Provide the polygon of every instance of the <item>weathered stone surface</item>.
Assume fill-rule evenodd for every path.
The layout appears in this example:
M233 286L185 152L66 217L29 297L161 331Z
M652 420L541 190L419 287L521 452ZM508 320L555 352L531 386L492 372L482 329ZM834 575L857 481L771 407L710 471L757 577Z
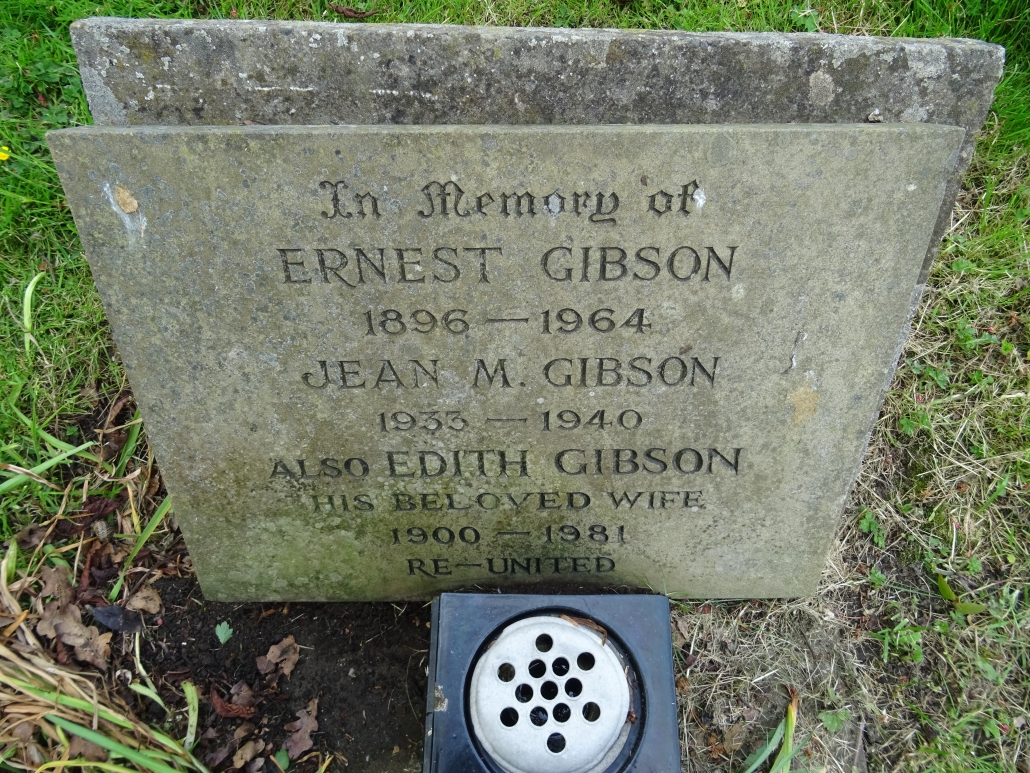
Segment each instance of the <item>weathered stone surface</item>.
M873 116L888 123L928 123L962 126L966 132L959 163L949 183L920 279L924 280L947 224L960 179L973 153L973 135L982 124L1004 64L1002 47L966 39L925 40L805 34L690 33L655 31L477 28L436 25L380 25L303 22L167 21L96 18L74 23L72 36L94 121L105 125L302 124L622 124L861 123Z
M698 597L789 596L813 592L896 357L928 240L965 134L960 127L913 126L92 128L52 132L48 138L115 335L206 595L216 599L388 599L430 596L446 588L498 582L625 582Z

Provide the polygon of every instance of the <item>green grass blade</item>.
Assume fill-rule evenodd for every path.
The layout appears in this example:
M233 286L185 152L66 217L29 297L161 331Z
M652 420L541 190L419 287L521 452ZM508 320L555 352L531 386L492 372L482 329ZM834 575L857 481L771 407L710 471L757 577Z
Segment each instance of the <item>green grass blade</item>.
M85 449L95 445L94 440L77 447L73 447L66 451L35 467L30 470L34 474L38 475L53 467ZM0 484L0 494L4 494L16 488L25 483L33 481L30 476L23 474L18 474Z
M163 709L167 712L168 711L167 707L157 693L148 687L138 683L132 683L128 685L130 689L156 702Z
M943 598L949 601L955 601L957 597L953 590L950 587L947 581L943 575L938 574L937 579L938 588L940 593Z
M154 773L181 773L176 769L165 764L143 752L132 749L107 737L100 733L87 728L53 714L47 714L46 719L55 725L67 731L99 746Z
M32 336L32 299L35 288L37 284L46 274L46 272L40 272L30 281L23 295L22 320L24 332L24 344L26 356L30 354L30 348Z
M137 409L134 414L126 442L121 451L115 473L114 477L118 478L123 477L126 467L136 450L141 427L141 419L139 410Z
M133 549L123 562L123 571L109 595L109 600L113 602L119 594L124 581L125 573L138 553L171 508L171 498L167 496L154 513L147 525L137 539Z
M768 773L782 773L789 770L789 766L792 759L803 750L814 734L810 732L800 743L793 748L787 756L780 760L778 755L777 760ZM787 748L785 743L784 748Z
M749 756L744 762L747 767L740 773L754 773L761 764L767 760L784 736L786 720L782 720L777 727L762 746Z
M188 722L186 734L183 744L186 749L191 751L196 741L196 736L199 714L199 707L198 694L195 686L189 680L181 684L186 698L188 711Z
M114 773L137 773L134 769L123 766L105 762L88 761L81 758L71 760L57 760L46 763L35 769L37 773L42 773L43 771L56 770L69 767L89 769L93 768ZM18 747L12 745L11 749L14 750ZM17 770L13 768L4 768L7 770Z

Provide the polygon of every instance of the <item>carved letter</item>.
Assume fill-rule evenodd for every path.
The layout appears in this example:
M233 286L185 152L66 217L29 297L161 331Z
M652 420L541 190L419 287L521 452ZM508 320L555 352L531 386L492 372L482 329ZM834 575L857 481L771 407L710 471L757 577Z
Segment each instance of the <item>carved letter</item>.
M557 281L571 281L572 272L572 268L564 268L564 275L555 275L551 273L549 263L550 260L553 255L563 253L571 257L571 249L564 247L556 247L547 251L543 256L541 260L541 266L543 271L548 278Z
M691 211L687 209L687 202L693 203L693 195L699 188L697 180L695 180L681 187L680 202L679 211L685 215L689 215ZM702 199L701 203L704 203Z
M349 218L353 215L348 211L342 211L340 208L340 200L339 196L341 188L346 190L349 186L342 180L335 183L327 180L319 182L319 187L323 189L332 189L331 199L333 211L332 214L322 211L322 216L327 219L332 219L338 216L345 218Z
M286 248L288 249L278 249L282 262L285 276L284 283L311 283L312 279L292 279L290 266L304 266L303 260L294 262L289 260L288 253L304 251L300 249Z
M460 200L464 195L464 191L453 181L442 183L433 180L421 189L427 200L426 211L418 211L419 216L427 218L437 214L444 216L449 216L452 210L458 217L466 217L472 213L467 210L463 212L459 209ZM453 203L449 202L453 199Z
M347 286L353 288L358 286L350 283L339 273L348 265L348 259L345 253L336 249L328 248L330 249L315 249L316 252L322 284L330 282L329 275L330 273ZM326 253L334 253L338 256L337 261L335 266L328 265L326 258Z
M728 262L724 263L712 247L707 247L707 258L705 274L702 281L709 281L709 272L713 260L729 280L732 267L736 246L729 246L730 253Z
M477 358L477 369L475 374L473 386L478 387L479 385L480 374L482 374L486 380L488 386L492 386L495 378L500 375L502 388L510 388L511 386L506 373L506 359L499 359L494 367L492 373L488 370L483 360Z
M317 385L311 382L312 373L310 372L303 374L302 379L307 386L318 389L324 388L329 382L327 371L327 361L318 361L323 378L323 382Z
M681 246L672 252L668 260L667 267L670 274L676 279L680 281L686 281L690 279L698 273L700 269L701 262L699 254L689 246ZM676 274L675 266L675 262L678 255L681 251L686 251L693 255L693 267L689 274L685 275Z
M535 201L534 197L531 193L527 192L520 194L514 192L511 194L501 193L501 214L507 217L513 214L518 217L522 217L525 214L531 216L535 216ZM514 211L509 213L508 201L514 201Z
M599 191L596 195L596 202L594 211L589 217L589 221L595 223L616 223L615 217L608 217L613 214L619 209L619 197L614 191L606 197ZM606 211L604 208L604 202L606 198L611 208Z
M672 211L672 206L673 196L662 189L649 197L648 211L654 213L657 217L661 217L662 215Z
M358 210L357 215L362 218L366 217L369 214L373 215L377 219L381 216L379 211L377 198L369 192L362 194L355 194L355 199L358 205ZM370 213L366 213L365 201L369 203L371 211Z
M569 367L572 368L572 360L564 358L560 358L548 362L544 367L543 374L546 380L552 385L557 387L568 386L572 385L572 378L571 374L565 374L563 382L559 383L552 380L550 371L553 366L558 363L568 363Z

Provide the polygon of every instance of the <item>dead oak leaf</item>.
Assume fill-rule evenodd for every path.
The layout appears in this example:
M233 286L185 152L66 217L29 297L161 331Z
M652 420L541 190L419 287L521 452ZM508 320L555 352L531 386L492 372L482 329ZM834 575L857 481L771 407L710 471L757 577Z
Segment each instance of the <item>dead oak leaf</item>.
M63 606L69 603L72 597L72 588L68 570L59 566L45 567L41 574L42 587L40 593L41 599L50 596L54 598L54 603L58 603Z
M274 670L276 664L265 656L258 656L256 659L256 666L261 674L267 674Z
M676 625L677 629L684 638L686 640L691 640L692 632L686 620L680 619L676 619Z
M262 740L254 739L241 746L233 757L232 764L232 768L241 768L257 756L258 753L264 749L264 743Z
M19 549L24 552L30 552L43 542L47 535L47 529L38 524L32 523L17 533L15 536Z
M278 665L284 675L289 678L299 659L299 647L291 634L277 644L271 646L267 654L256 659L257 668L263 674L269 674Z
M285 730L292 732L284 745L290 759L294 760L304 752L312 748L313 744L310 733L318 730L318 724L316 720L318 704L317 698L311 701L306 708L296 712L297 721L285 725Z
M107 657L110 653L110 640L114 634L108 633L101 635L96 627L83 625L81 621L81 611L74 604L62 605L55 601L51 601L45 606L43 615L36 627L36 632L51 638L59 638L60 643L74 647L76 659L89 663L102 670L106 670L108 666Z
M212 707L219 716L225 718L244 718L253 715L257 710L253 707L244 706L231 703L226 703L219 695L213 686L210 693L210 700Z
M81 661L89 663L101 670L106 670L108 667L107 658L110 654L110 641L114 634L110 632L101 635L95 626L84 627L80 624L74 631L63 632L59 626L58 630L64 643L74 647L75 657Z
M62 603L56 599L45 604L42 616L36 626L36 632L49 638L54 638L58 636L57 626L62 623L73 624L77 623L81 625L81 613L76 606Z
M146 612L153 615L160 614L162 607L162 600L157 590L151 586L145 586L132 596L125 605L125 609Z
M37 728L36 724L29 720L23 720L9 727L8 731L12 737L22 744L30 742Z

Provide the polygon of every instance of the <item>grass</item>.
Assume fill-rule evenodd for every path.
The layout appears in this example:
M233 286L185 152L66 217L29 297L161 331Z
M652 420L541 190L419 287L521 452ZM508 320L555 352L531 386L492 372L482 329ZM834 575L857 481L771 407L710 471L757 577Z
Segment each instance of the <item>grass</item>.
M775 729L788 705L776 684L788 683L800 691L797 737L816 735L792 764L849 771L858 737L874 770L1030 771L1030 343L1030 8L1024 0L908 1L656 0L478 0L354 0L355 8L378 11L371 21L679 29L696 31L759 30L982 38L1007 46L1006 71L863 466L818 598L786 602L715 603L680 607L677 613L686 765L691 770L744 768L731 731L752 705L771 704ZM45 3L11 0L0 5L0 147L0 296L0 535L11 544L35 524L50 529L90 497L114 500L116 528L137 551L165 515L158 474L126 393L127 384L43 138L45 130L90 122L67 31L72 19L88 16L339 19L324 0L107 1ZM58 566L88 534L11 555L24 592L42 565ZM67 714L50 721L46 743L60 747L65 721L89 730L90 717ZM3 660L47 693L41 662ZM963 615L971 603L987 609Z

